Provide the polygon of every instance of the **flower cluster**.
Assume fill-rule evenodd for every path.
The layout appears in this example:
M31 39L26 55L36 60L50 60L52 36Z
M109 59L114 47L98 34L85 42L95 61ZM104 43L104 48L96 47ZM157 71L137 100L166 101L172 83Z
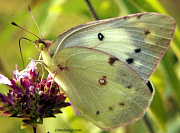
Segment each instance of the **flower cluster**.
M40 71L39 70L36 74L35 70L36 68L34 61L30 61L32 62L27 66L27 68L20 72L19 72L17 68L13 71L14 75L13 79L9 80L5 77L2 75L0 75L0 83L8 85L11 89L7 95L1 94L0 92L0 106L1 104L0 110L4 112L0 115L7 115L13 117L24 118L23 122L27 124L31 125L35 128L37 124L42 124L43 122L43 118L51 117L55 117L54 114L61 113L63 113L59 110L63 107L69 106L70 104L69 102L65 102L66 96L64 93L60 93L58 84L54 82L53 78L49 75L46 79L40 79L39 76Z

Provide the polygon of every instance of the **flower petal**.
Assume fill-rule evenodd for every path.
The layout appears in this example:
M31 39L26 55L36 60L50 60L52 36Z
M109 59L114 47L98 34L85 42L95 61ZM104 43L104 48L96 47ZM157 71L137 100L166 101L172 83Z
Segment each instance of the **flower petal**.
M0 84L2 84L11 85L11 81L6 77L5 76L0 74Z
M13 72L15 80L16 79L17 79L19 73L17 65L15 65L15 70Z
M32 60L31 61L26 68L27 69L30 71L30 70L35 71L37 69L36 64L36 62Z

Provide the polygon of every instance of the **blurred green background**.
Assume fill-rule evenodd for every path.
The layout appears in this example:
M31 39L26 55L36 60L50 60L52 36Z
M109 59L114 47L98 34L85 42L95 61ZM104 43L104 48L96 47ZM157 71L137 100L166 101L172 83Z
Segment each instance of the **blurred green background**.
M91 0L92 4L100 19L110 18L120 16L122 16L134 13L145 12L156 12L172 16L176 19L177 28L173 39L167 51L157 67L157 69L151 77L151 79L156 89L156 93L149 109L146 114L148 120L156 133L180 133L180 65L180 34L179 30L180 24L180 0L143 0ZM10 22L13 21L24 28L39 36L38 30L31 17L26 7L29 5L42 33L43 37L49 40L53 40L64 31L74 26L91 21L93 21L89 13L86 3L82 0L1 0L0 3L1 6L0 11L0 73L9 78L13 78L13 71L17 63L19 70L23 68L18 45L18 41L20 37L25 37L35 41L36 38L28 33L11 25ZM66 109L62 109L63 114L56 115L58 118L52 118L44 119L44 124L38 126L37 131L39 133L54 133L56 129L81 129L83 133L125 133L147 133L149 132L143 120L143 119L125 127L121 127L110 131L104 131L100 129L83 117L75 116L71 107L67 107ZM6 116L0 116L0 133L30 133L32 132L30 128L20 129L22 123L20 119L14 118L9 118ZM25 66L30 62L29 58L38 59L39 51L35 48L34 44L22 39L21 44ZM4 85L0 85L0 92L6 94L9 88Z

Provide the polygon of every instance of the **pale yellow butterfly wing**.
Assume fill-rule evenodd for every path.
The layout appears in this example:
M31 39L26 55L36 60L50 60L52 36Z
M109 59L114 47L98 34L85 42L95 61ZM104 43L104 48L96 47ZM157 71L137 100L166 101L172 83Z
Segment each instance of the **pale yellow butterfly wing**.
M62 34L54 40L52 44L46 44L42 52L44 63L48 71L55 74L55 79L62 88L72 103L82 115L86 116L89 119L95 124L101 128L105 129L109 129L120 126L126 125L137 120L143 116L145 111L149 105L153 95L153 88L148 80L154 69L167 48L174 32L175 26L174 20L170 17L154 13L142 13L123 17L97 21L78 26L71 29Z
M96 50L77 47L73 48L65 48L56 54L53 60L62 65L58 67L56 64L56 68L49 66L48 69L51 72L56 70L55 80L63 89L65 93L71 102L82 115L86 117L98 126L104 129L109 129L120 126L123 126L135 121L136 120L141 118L144 114L146 109L149 105L152 98L153 88L148 88L145 82L130 68L119 60L112 56L102 52Z

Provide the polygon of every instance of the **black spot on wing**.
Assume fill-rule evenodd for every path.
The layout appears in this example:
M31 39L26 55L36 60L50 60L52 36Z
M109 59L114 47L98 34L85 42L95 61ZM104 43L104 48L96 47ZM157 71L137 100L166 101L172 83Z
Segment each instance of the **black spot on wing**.
M96 115L100 115L98 114L100 113L97 109L96 114Z
M106 76L101 76L106 79L108 77Z
M137 15L137 19L140 19L142 15Z
M152 94L154 90L149 80L147 83L148 84L146 84L151 92L151 94Z
M141 52L141 49L139 48L134 50L136 54L137 53Z
M134 61L134 59L133 58L130 58L126 59L126 61L128 64L132 64Z
M146 30L148 31L144 31L144 33L147 37L148 34L150 34L150 30Z
M133 87L130 85L128 85L127 88L130 89Z
M68 67L61 67L63 66L59 64L56 66L60 69L58 70L68 70Z
M117 59L118 61L118 58L114 57L110 57L109 60L108 64L109 63L111 65L113 65L114 64Z
M124 106L125 105L124 102L120 102L118 103L120 106Z
M54 54L54 52L51 52L50 55L51 58L53 58Z
M113 108L109 106L109 110L113 110Z
M104 35L102 33L98 33L98 38L101 42L104 38Z
M98 82L101 86L107 85L107 76L101 76L103 77L99 79Z
M124 16L124 19L130 18L128 16Z
M62 65L59 64L57 65L60 70L61 70L63 69Z

